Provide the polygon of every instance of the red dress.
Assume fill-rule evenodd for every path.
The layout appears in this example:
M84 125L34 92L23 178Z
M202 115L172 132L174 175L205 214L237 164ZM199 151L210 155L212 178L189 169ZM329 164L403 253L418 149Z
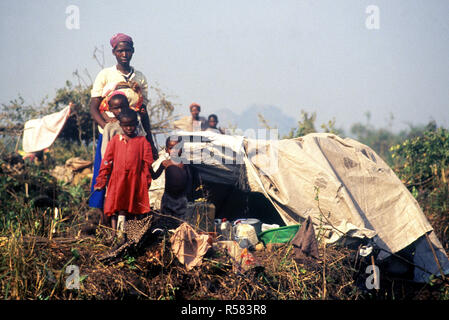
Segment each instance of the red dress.
M141 214L150 212L148 191L151 181L151 177L149 168L153 161L151 146L144 136L137 136L133 138L127 138L121 134L117 134L108 143L105 155L102 161L99 173L97 177L95 187L103 188L107 185L107 189L104 206L104 213L109 216L121 210L125 211L129 214Z

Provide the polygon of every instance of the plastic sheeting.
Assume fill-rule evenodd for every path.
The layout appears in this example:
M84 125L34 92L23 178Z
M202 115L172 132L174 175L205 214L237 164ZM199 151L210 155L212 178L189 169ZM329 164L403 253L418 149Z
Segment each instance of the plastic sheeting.
M317 230L324 229L327 242L331 243L337 241L343 236L372 239L377 246L382 249L382 259L412 244L416 244L415 261L415 281L425 281L429 273L438 274L441 267L445 274L449 269L449 261L445 252L440 243L433 233L433 229L415 199L387 164L370 148L352 139L343 139L333 134L315 133L294 139L276 140L254 140L236 136L220 135L209 132L186 133L197 138L189 138L184 155L203 176L203 179L214 182L233 184L249 187L251 191L263 193L272 203L287 225L296 224L310 217ZM428 243L421 240L427 233L441 265L438 266Z
M327 231L328 242L335 242L344 235L371 238L379 248L383 249L384 257L403 249L433 230L417 202L400 180L384 161L370 148L352 139L343 139L331 134L316 133L295 139L265 142L264 148L259 148L257 153L251 148L247 149L248 157L246 161L248 171L257 185L257 190L262 190L279 212L286 224L294 224L310 216L315 225L322 225ZM425 248L417 243L414 263L432 273L437 274L439 269L429 246ZM444 271L449 268L448 258L437 238L433 235L431 242L438 255L440 265ZM415 281L423 281L426 273L415 271Z

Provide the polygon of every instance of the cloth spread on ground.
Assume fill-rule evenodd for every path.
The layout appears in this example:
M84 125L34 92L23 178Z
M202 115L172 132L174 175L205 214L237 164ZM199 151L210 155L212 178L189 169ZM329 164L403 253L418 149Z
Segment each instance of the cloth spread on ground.
M107 193L105 197L104 209L104 213L109 216L118 211L123 210L131 214L139 214L148 213L150 210L148 194L148 189L151 182L151 176L149 171L149 167L153 161L151 147L145 137L137 136L128 140L122 135L115 135L108 144L105 155L102 161L99 174L96 180L96 187L105 187L107 183Z
M25 121L23 137L23 150L28 153L41 151L51 146L52 145L64 126L70 114L70 105L60 111L43 117L39 119L33 119L26 122Z
M201 265L203 257L211 246L208 241L209 237L208 235L200 235L194 231L194 230L188 223L183 223L176 229L173 235L170 240L173 252L181 263L185 265L187 270L191 270L193 267Z

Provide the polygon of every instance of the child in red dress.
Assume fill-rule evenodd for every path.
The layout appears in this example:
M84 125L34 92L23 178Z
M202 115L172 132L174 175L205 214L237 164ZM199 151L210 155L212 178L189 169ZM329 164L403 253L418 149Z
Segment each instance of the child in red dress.
M120 113L118 117L120 125L124 133L115 135L109 142L100 168L99 174L96 180L95 189L99 190L104 189L107 185L107 192L104 205L104 214L111 217L111 225L114 230L117 230L117 222L124 221L125 216L132 216L141 215L150 212L148 189L151 182L151 177L149 169L153 161L151 145L144 136L137 136L136 129L138 123L136 112L128 108L124 108Z

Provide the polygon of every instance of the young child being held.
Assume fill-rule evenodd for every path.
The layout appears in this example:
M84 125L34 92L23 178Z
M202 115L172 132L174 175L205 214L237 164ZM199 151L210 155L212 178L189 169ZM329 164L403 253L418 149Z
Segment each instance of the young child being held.
M192 180L192 176L188 166L183 164L181 160L182 148L183 145L181 137L174 138L168 137L166 141L166 151L169 155L169 159L163 161L155 173L152 169L150 169L151 175L153 179L157 179L165 169L165 188L161 203L161 212L182 218L185 215L187 207L187 195L190 191Z
M138 136L136 132L137 126L137 116L136 112L128 108L123 108L118 116L118 121L123 133L113 136L107 145L106 151L101 165L99 174L96 180L95 189L98 190L104 189L107 185L107 193L105 198L104 209L105 215L111 217L111 225L113 229L123 231L125 219L125 217L134 217L145 214L150 212L148 189L151 182L150 168L153 161L151 145L144 136Z

